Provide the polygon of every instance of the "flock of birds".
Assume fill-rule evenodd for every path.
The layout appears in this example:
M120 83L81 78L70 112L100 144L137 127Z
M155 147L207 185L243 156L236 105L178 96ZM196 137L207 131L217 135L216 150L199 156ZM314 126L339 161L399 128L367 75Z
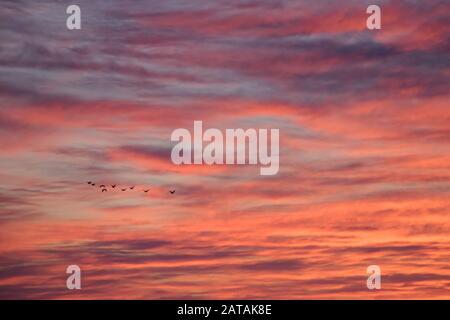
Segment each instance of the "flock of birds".
M135 188L135 186L128 186L130 187L120 188L122 192L124 192L128 190L134 190ZM101 190L103 192L107 192L108 190L106 185L102 184L98 186ZM96 186L96 183L92 182L93 181L88 181L87 184L94 187ZM151 190L149 189L144 189L142 191L145 193L147 193ZM175 190L169 190L170 195L175 193ZM112 188L116 188L118 186L115 184L109 186Z

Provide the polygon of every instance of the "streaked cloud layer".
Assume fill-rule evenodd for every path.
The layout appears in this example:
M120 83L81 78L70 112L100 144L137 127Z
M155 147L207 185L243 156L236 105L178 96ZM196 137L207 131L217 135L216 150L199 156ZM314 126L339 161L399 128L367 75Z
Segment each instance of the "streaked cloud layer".
M82 10L82 31L68 31L65 27L67 1L3 1L0 16L0 227L0 299L141 298L145 299L268 298L340 298L377 299L450 298L450 135L449 82L450 74L449 3L443 0L409 1L174 1L77 1ZM176 127L192 128L193 120L202 120L205 126L217 128L281 128L280 171L276 177L261 177L256 166L174 166L170 159L170 134ZM88 180L151 188L150 194L114 191L103 194L86 185ZM74 263L82 267L82 291L75 292L65 289L66 266ZM366 6L376 3L382 6L382 31L366 31ZM370 293L366 287L366 267L372 264L381 265L383 290ZM167 193L170 188L178 190L174 196Z

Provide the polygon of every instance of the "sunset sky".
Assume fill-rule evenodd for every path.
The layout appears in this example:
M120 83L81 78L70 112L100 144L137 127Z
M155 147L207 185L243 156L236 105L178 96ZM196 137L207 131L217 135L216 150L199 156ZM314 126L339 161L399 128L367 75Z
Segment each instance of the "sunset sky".
M356 0L334 1L216 0L2 1L0 10L0 299L450 299L450 2L445 0L406 1ZM193 129L193 120L201 120L206 128L278 128L280 132L280 168L277 175L261 177L258 165L209 165L175 166L171 160L171 132L177 128ZM72 3L81 6L82 30L66 29L66 7ZM378 4L382 10L382 30L366 29L367 5ZM82 269L82 290L66 289L66 267L75 264ZM370 291L366 286L368 265L379 265L382 272L382 290ZM104 193L87 182L119 186ZM123 192L118 188L136 185L136 189Z

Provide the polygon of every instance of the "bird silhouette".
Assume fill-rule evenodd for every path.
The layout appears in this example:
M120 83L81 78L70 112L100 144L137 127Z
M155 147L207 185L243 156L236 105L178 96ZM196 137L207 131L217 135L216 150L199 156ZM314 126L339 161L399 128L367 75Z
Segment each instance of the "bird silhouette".
M168 191L172 194L174 194L176 190L170 190Z
M98 186L101 190L102 193L108 191L107 186L104 184L100 184L102 185L98 185ZM127 188L128 187L122 188L120 188L123 193L129 189L132 190L134 190L136 186L130 186ZM87 181L87 184L92 186L96 186L96 184L95 183L91 181ZM151 189L150 188L148 189L143 189L141 190L145 193L148 193ZM116 188L117 186L117 184L112 184L110 185L112 188ZM175 193L175 190L169 190L170 193L173 194Z

